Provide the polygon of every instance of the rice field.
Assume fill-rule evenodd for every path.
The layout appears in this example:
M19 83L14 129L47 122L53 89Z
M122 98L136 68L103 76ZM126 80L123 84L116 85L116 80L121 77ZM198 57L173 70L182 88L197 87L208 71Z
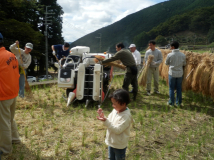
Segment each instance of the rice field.
M87 108L84 107L85 103L75 103L66 108L66 103L62 97L65 90L57 87L57 85L47 86L39 87L34 86L32 99L17 99L17 108L15 117L22 142L21 144L13 144L13 151L10 155L2 157L3 160L16 160L14 159L26 160L104 160L108 158L107 147L104 142L106 130L102 123L96 119L97 114L96 112L97 108L96 104L92 104ZM214 160L214 106L213 99L205 96L200 93L195 93L190 90L183 94L183 106L170 107L166 105L168 98L168 88L164 80L160 79L159 85L161 94L153 94L148 97L143 87L139 87L139 92L136 102L132 101L129 107L135 121L131 130L131 135L127 151L127 160L158 160L156 159L179 160ZM123 76L114 77L114 81L111 87L111 91L122 87ZM112 109L111 102L107 98L102 107L104 110L105 115L108 115Z

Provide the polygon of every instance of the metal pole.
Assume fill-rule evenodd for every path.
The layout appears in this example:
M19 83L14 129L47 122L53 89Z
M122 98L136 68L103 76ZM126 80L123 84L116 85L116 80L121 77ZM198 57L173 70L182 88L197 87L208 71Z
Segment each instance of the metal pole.
M101 52L101 38L102 34L100 32L100 54Z
M47 16L49 15L45 14L45 37L46 49L45 54L46 52L45 56L46 54L46 77L48 81L48 37L47 24ZM46 13L48 13L48 9L47 11L48 7L47 5L46 8Z

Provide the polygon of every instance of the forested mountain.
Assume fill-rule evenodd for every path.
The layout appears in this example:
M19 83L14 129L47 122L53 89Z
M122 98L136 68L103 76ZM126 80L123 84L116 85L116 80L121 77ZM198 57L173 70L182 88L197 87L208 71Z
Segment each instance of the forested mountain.
M50 48L51 44L57 44L65 42L62 36L62 20L61 15L63 14L62 7L57 4L57 0L40 0L38 3L37 0L1 0L0 5L0 31L4 37L4 46L8 49L11 44L18 40L20 41L20 47L23 48L26 43L29 42L33 43L34 47L31 53L32 59L36 58L40 63L39 69L40 69L41 74L44 70L45 64L45 55L44 57L45 49L45 39L44 34L45 28L44 24L45 10L46 6L51 6L47 9L54 13L50 19L52 20L52 24L48 26L48 35L53 35L49 40L49 58L53 57L52 56ZM35 64L33 60L27 72L33 75Z
M126 46L134 42L134 38L139 48L144 47L146 42L141 42L139 35L141 35L151 30L155 27L164 22L170 18L176 15L180 15L182 14L198 8L206 7L214 5L214 1L208 0L169 0L144 9L132 14L113 24L106 27L100 29L83 37L72 43L72 46L83 45L90 46L92 52L99 52L99 39L95 39L101 32L102 36L102 52L107 50L115 52L115 44L120 41L124 42Z
M209 44L210 43L214 41L214 6L211 7L205 7L196 9L192 11L190 11L180 15L176 15L172 17L163 23L160 24L149 31L147 32L143 32L138 35L134 37L134 43L138 45L143 44L147 45L146 44L148 41L148 39L156 39L157 43L164 45L164 41L169 40L169 39L165 38L169 36L180 41L181 42L189 42L193 40L197 40L198 42L205 43L206 40ZM194 33L200 33L206 35L205 38L199 37L195 34L193 36L195 37L189 37L186 35L182 37L179 37L175 35L178 33L183 31L190 31ZM166 41L165 44L167 43Z

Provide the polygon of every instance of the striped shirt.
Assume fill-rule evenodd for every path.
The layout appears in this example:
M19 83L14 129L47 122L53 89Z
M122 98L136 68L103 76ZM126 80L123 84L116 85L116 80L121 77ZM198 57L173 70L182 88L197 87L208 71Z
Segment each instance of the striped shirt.
M175 78L182 77L183 75L183 66L187 65L186 64L186 56L182 53L178 50L180 49L173 49L171 53L168 54L165 62L166 65L169 65L169 70L168 74Z

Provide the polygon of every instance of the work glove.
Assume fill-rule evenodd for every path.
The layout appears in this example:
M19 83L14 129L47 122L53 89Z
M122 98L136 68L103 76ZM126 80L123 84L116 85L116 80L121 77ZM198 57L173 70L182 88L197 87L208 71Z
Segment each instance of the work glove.
M55 57L56 53L54 50L52 53Z

